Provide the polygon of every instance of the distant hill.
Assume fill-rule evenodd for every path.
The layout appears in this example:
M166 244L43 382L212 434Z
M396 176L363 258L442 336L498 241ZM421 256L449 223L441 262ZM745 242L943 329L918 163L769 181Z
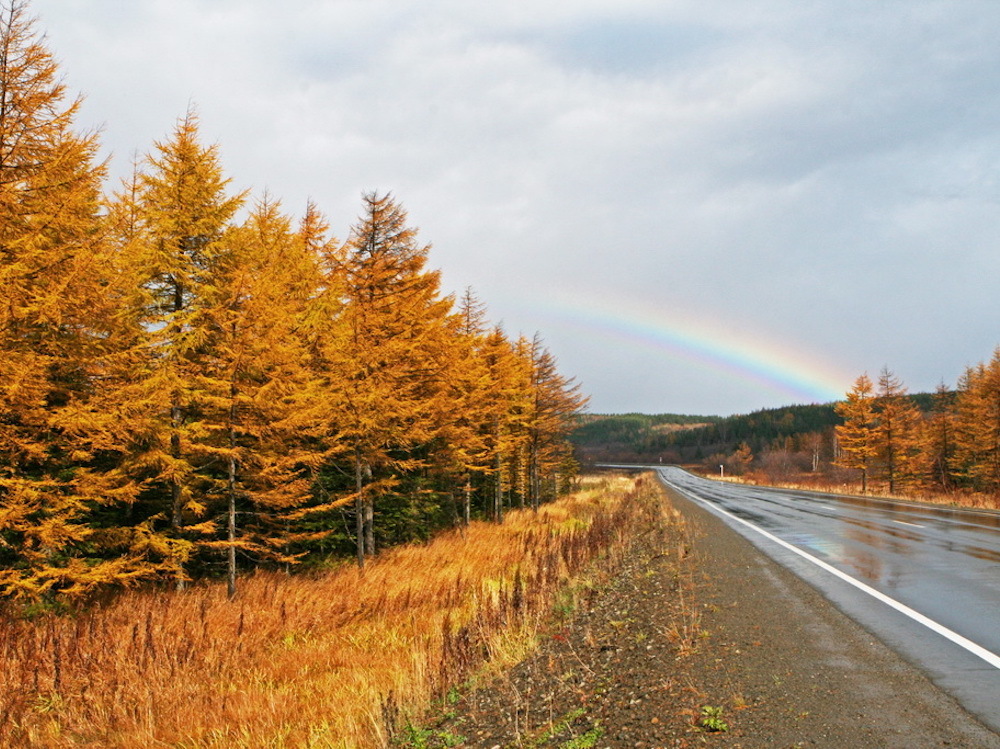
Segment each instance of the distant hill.
M652 456L658 456L671 435L689 431L695 431L712 426L725 419L724 417L697 415L628 413L624 414L588 414L579 416L579 424L570 436L570 440L576 447L579 455L584 462L619 461L626 462L643 461Z
M669 414L649 415L634 413L618 415L584 415L579 418L579 425L569 437L582 461L588 464L599 462L699 463L713 456L731 454L745 443L755 456L779 446L799 450L808 435L821 435L829 446L834 427L842 423L832 403L825 404L799 405L760 410L749 414L724 417ZM930 409L933 395L924 393L909 396L923 412Z
M826 433L841 422L832 404L804 405L761 410L748 414L725 417L669 414L649 415L634 413L619 415L587 415L580 417L580 423L570 437L584 463L600 462L699 463L713 455L732 453L745 442L756 455L777 443L811 433Z
M636 413L616 415L599 415L587 414L579 417L579 425L569 437L585 461L624 460L626 456L653 455L660 448L667 436L686 430L694 430L708 426L720 421L723 417L668 414L651 415Z

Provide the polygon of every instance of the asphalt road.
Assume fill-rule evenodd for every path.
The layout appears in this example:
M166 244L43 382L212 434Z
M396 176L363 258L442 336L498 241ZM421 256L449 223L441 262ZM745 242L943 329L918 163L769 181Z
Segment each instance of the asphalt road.
M676 467L657 468L663 482L707 508L775 560L813 585L838 607L927 674L931 680L992 729L1000 733L1000 514L873 499L747 486L699 478Z

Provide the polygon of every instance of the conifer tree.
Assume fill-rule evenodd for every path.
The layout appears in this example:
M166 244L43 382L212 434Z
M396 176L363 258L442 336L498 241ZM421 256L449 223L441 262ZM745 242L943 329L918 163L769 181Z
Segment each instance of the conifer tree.
M567 459L571 453L567 437L574 425L574 418L586 406L587 398L581 395L579 386L559 373L555 358L543 345L540 336L536 335L531 345L532 373L531 377L532 399L527 434L529 493L532 507L537 509L542 496L542 485L543 477L555 474L567 465Z
M432 404L435 418L433 452L430 459L453 508L453 516L465 524L470 523L472 512L473 476L488 469L484 424L486 417L484 406L490 386L490 380L481 349L485 328L484 306L468 288L460 299L458 311L449 318L448 342L449 350L442 373L442 386Z
M918 469L927 485L948 491L955 487L956 481L952 467L955 449L955 428L954 395L942 382L936 390L931 411L920 434L921 443L918 455L919 464Z
M1000 348L998 348L989 362L967 369L959 383L955 406L955 446L953 458L954 469L967 485L974 489L989 492L1000 492Z
M916 408L906 397L906 390L901 381L885 366L880 373L874 404L875 424L875 459L880 472L886 479L890 493L911 480L914 473L913 469L917 446L917 432L920 416Z
M118 487L101 472L101 446L81 417L99 374L94 367L107 338L110 316L106 297L105 254L99 218L103 165L97 159L98 138L73 129L81 99L69 100L57 66L21 0L0 3L0 289L0 525L0 593L36 597L56 592L82 595L105 583L126 581L144 575L143 564L112 534L98 533L87 523L96 508L129 498L128 487Z
M874 387L867 374L862 374L857 379L843 402L836 403L836 412L843 418L844 424L836 427L836 433L841 453L836 463L842 467L859 470L862 482L862 494L867 492L869 474L877 451L875 433L876 425L874 409Z
M302 331L308 303L318 284L315 260L295 235L277 203L266 196L256 204L244 224L230 231L225 240L230 250L221 260L215 274L219 293L216 304L205 311L213 328L213 345L206 355L205 390L200 403L200 418L205 438L192 443L190 450L213 482L205 491L225 514L226 540L214 545L226 548L229 595L236 591L236 551L252 558L290 563L295 560L288 550L293 538L290 515L309 498L309 477L318 455L308 449L307 437L316 433L308 400L314 395ZM237 510L245 519L237 530ZM214 465L225 465L224 471L210 469Z
M197 115L190 111L177 124L169 140L157 143L142 165L133 188L119 195L118 213L136 217L119 240L122 264L140 291L129 314L134 348L120 360L118 395L129 409L130 451L123 468L143 483L140 513L151 529L168 526L175 574L180 587L186 578L185 565L203 534L213 533L214 525L203 520L208 508L204 501L212 480L203 469L207 458L203 446L211 441L211 431L202 414L225 384L211 367L219 332L210 314L221 302L219 271L231 250L224 241L229 224L243 201L243 195L227 195L229 180L223 176L216 146L204 147L199 143Z
M341 507L354 503L354 494L344 495L337 479L350 447L340 439L340 426L345 420L343 406L345 350L349 337L346 327L346 246L329 234L329 224L313 202L309 202L296 234L296 241L313 264L317 285L307 302L299 334L304 343L306 356L305 365L310 373L312 396L307 399L309 412L305 418L311 426L307 437L309 441L312 491L308 503L294 514L294 522L321 544L331 533Z
M439 295L439 273L425 269L429 247L418 244L416 230L408 225L406 211L389 195L364 194L364 210L350 237L344 275L346 304L342 340L334 340L335 351L327 357L334 369L332 397L339 413L335 432L349 452L354 483L358 564L363 567L365 558L375 553L374 516L376 497L390 493L398 483L400 474L413 471L424 462L412 452L414 448L431 441L435 423L427 406L440 386L440 374L444 366L446 323L452 301Z
M498 522L502 522L506 495L517 488L517 458L523 444L530 391L531 363L524 346L516 347L508 338L500 326L496 326L483 341L483 354L491 382L484 404L487 417L487 450L491 459L492 491L489 515Z

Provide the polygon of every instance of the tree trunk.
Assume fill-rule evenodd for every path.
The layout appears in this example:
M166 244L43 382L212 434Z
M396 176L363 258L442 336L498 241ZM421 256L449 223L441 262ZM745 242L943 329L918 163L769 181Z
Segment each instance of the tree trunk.
M532 509L536 512L539 508L541 487L537 453L533 447L532 452L529 458L529 491Z
M183 498L182 485L175 472L171 478L171 526L178 536L183 526ZM171 409L171 416L172 430L170 438L170 454L175 461L179 461L181 457L180 427L182 416L182 411L175 398L174 404ZM184 590L186 586L182 564L176 579L176 590Z
M227 591L228 597L231 601L236 595L236 529L237 461L235 451L236 443L235 430L231 422L229 429L229 445L231 450L228 461L228 528L227 539L229 544L227 552ZM235 416L235 402L231 407L230 415L231 419Z
M503 498L502 475L502 458L498 450L495 461L495 483L494 506L494 518L497 523L503 523Z
M467 527L471 522L471 492L472 494L471 480L467 477L464 489L464 523Z
M363 569L365 562L364 519L364 503L362 498L364 485L363 481L362 464L360 456L355 455L356 502L355 500L356 522L355 528L356 536L357 561L359 568Z
M179 395L174 393L171 398L171 456L175 461L179 461L181 457L181 443L180 432L183 416L183 412ZM172 521L172 527L178 535L182 527L183 494L181 484L176 474L176 465L171 477ZM173 289L173 309L176 314L184 308L183 287L175 282ZM179 569L176 584L177 590L184 590L186 586L183 569Z
M366 495L364 503L364 519L365 545L367 555L371 557L375 556L374 527L374 503L370 491Z

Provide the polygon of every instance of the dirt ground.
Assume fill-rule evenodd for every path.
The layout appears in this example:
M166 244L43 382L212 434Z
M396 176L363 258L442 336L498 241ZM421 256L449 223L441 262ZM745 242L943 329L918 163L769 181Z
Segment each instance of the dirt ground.
M771 561L709 513L683 499L671 497L685 521L666 548L641 547L615 575L583 596L572 615L548 633L533 656L490 684L459 696L407 742L412 746L612 748L695 747L906 747L953 747L1000 748L1000 737L982 726L908 664L833 607L805 583Z

